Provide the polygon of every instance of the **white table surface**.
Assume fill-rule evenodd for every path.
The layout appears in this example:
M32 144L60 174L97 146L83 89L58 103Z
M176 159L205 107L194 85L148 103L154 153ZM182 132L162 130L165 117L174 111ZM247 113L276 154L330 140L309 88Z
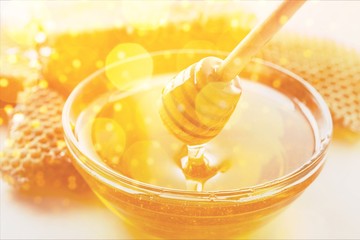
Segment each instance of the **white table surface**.
M288 208L272 221L247 237L257 239L360 239L360 138L355 141L349 141L339 138L333 141L330 147L327 163L319 176L311 186L292 204ZM82 199L66 196L60 199L56 198L43 199L41 204L36 204L37 199L20 195L15 192L4 182L0 180L0 239L142 239L148 237L126 227L119 219L109 211L91 194ZM309 35L320 35L346 44L360 50L360 1L323 1L319 2L308 2L286 27L289 30L299 31ZM13 19L9 11L15 10L14 5L7 3L1 2L1 12L2 22L6 20L9 25ZM261 5L262 1L254 3L245 2L255 7ZM23 11L29 11L29 6L25 4ZM261 12L269 11L265 8L256 11ZM51 10L57 12L56 8Z

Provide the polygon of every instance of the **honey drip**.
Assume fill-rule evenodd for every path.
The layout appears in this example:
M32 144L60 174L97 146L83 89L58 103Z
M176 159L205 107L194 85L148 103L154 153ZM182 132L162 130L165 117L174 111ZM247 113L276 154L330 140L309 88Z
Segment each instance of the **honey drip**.
M208 160L205 154L205 149L204 145L198 145L192 146L188 145L187 147L188 151L188 155L181 159L181 167L184 174L187 180L187 190L203 191L205 182L212 177L217 174L218 168L210 165Z

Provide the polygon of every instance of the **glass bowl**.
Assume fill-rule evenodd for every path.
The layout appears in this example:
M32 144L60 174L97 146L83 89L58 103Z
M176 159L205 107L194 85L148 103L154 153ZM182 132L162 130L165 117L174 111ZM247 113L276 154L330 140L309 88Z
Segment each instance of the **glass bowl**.
M139 62L139 72L141 72L141 61L150 56L138 56L117 62L96 72L80 83L72 92L65 104L62 118L66 142L73 157L73 162L76 168L82 175L94 192L109 209L126 221L139 229L156 237L171 238L221 238L236 237L255 229L269 220L299 196L314 180L320 172L324 163L328 146L332 135L332 122L328 108L319 93L310 85L298 76L274 64L258 59L253 60L240 75L240 77L274 89L298 104L302 111L307 113L309 123L312 127L315 145L311 156L298 163L297 167L283 175L257 184L231 189L205 191L200 192L160 186L131 178L100 161L88 149L88 145L83 142L76 129L81 118L81 124L85 124L83 112L99 98L107 99L107 93L118 89L123 93L131 92L131 87L123 88L109 79L108 70L112 70L121 75L128 65ZM175 74L192 64L207 56L216 56L224 59L226 52L203 50L171 50L151 53L152 65L152 76L167 73ZM147 83L149 87L152 83L151 78Z

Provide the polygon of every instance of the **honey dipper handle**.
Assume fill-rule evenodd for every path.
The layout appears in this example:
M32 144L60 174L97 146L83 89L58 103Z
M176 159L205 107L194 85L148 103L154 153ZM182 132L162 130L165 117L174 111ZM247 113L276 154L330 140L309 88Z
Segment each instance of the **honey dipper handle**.
M230 81L236 77L250 60L274 34L278 31L305 2L307 0L284 0L280 6L264 21L257 25L236 47L227 57L219 67L217 72L220 77L221 75L221 81Z

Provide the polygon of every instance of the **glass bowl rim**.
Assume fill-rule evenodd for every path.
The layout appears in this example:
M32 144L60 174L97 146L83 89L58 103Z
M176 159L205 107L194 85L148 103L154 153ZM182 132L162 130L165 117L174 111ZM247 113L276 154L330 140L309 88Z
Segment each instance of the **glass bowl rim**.
M260 184L242 188L227 190L219 190L199 192L187 190L177 189L162 187L142 182L128 177L122 174L117 172L104 164L100 164L81 150L82 149L73 132L70 122L70 113L72 104L81 90L90 82L105 71L106 67L101 68L88 76L77 85L72 91L65 102L62 114L62 122L65 140L69 150L74 160L84 169L103 183L110 185L118 189L124 189L124 184L130 188L126 189L136 188L140 193L147 193L156 195L161 194L161 197L192 200L209 199L227 200L235 198L244 202L250 201L278 193L290 186L294 186L311 176L314 173L321 167L332 136L333 128L331 114L325 101L317 90L302 78L296 74L278 65L258 58L255 58L250 61L260 64L284 74L297 81L314 97L322 110L322 114L327 124L327 133L325 138L320 140L320 145L308 160L295 170L285 175ZM226 56L229 52L216 50L191 49L181 50L176 49L174 50L167 50L150 52L150 56L159 56L165 54L209 54L219 56L219 55ZM118 61L107 67L115 67L120 64L141 59L144 55L139 55L127 59ZM78 159L71 146L75 147L77 151L86 157L88 165ZM99 174L99 169L105 176Z

